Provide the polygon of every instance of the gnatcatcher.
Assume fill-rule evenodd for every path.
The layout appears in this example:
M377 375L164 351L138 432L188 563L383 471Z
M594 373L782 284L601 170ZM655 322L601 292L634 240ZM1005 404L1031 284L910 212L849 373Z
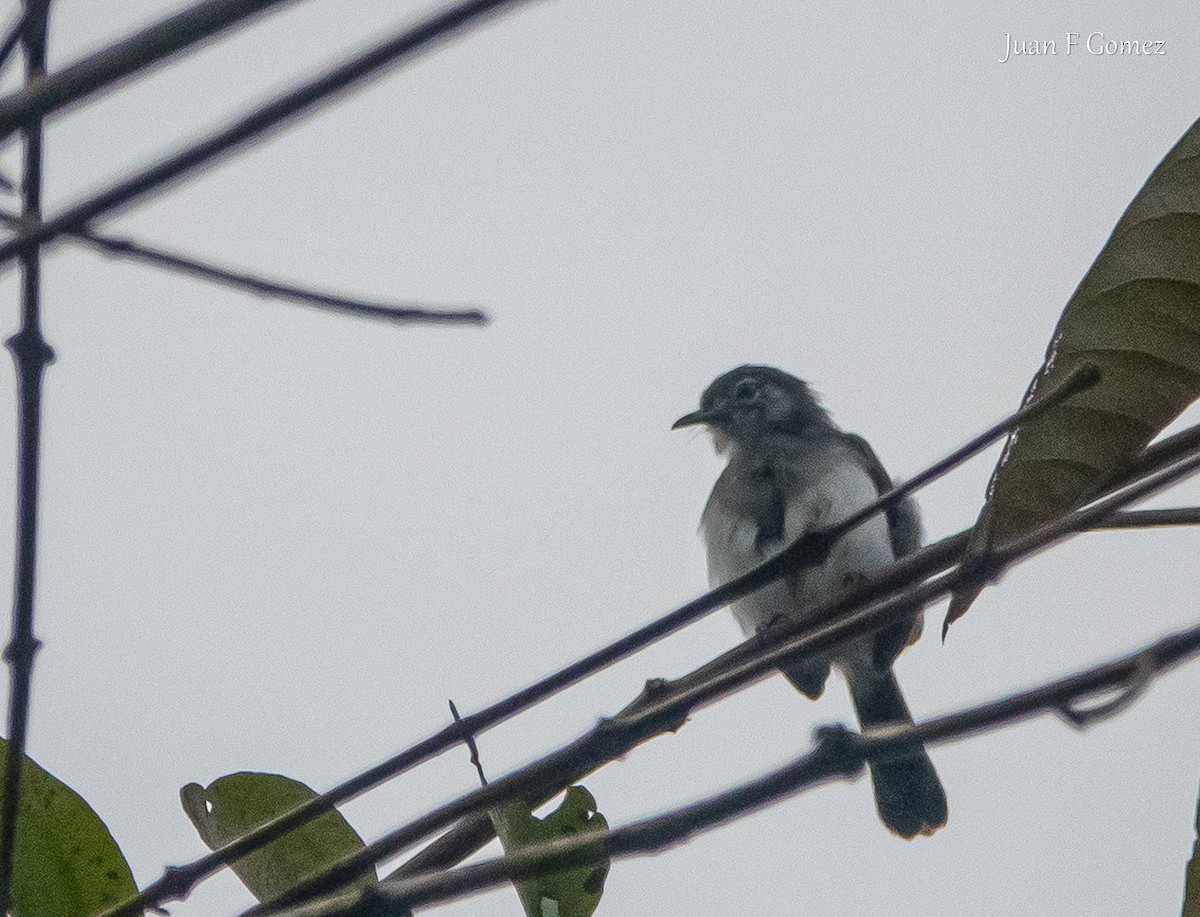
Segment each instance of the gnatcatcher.
M701 530L706 547L710 585L717 587L755 567L807 532L845 519L891 488L892 481L866 440L837 428L804 381L773 367L745 365L719 376L702 394L700 410L679 418L673 428L705 424L712 434L718 454L728 454L728 464L716 482L702 515ZM909 497L841 536L822 565L802 569L732 604L732 613L749 636L781 617L803 620L811 608L921 545L922 531L916 504ZM898 722L913 722L892 670L894 661L901 651L921 635L923 613L919 607L899 623L787 667L783 673L798 690L814 700L822 694L832 663L844 672L862 728ZM890 830L904 838L932 834L947 822L947 802L943 788L924 748L908 756L869 765L879 817Z

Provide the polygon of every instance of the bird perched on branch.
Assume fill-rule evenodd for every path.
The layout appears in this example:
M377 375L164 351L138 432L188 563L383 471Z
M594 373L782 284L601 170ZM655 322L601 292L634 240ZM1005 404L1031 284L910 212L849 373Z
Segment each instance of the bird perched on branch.
M704 424L712 434L717 452L728 456L728 464L716 482L703 513L701 529L707 552L710 585L720 586L760 564L806 533L844 520L892 487L891 479L865 439L837 428L804 381L773 367L745 365L721 375L703 392L699 410L678 419L673 428ZM731 604L733 614L748 636L783 618L803 621L813 608L921 545L921 525L915 504L910 497L843 534L820 564L800 569ZM789 664L782 672L797 689L814 700L822 694L832 663L844 672L862 728L913 722L892 670L894 659L921 634L922 609L916 608L899 622L820 654ZM904 838L933 833L947 822L947 799L927 753L922 747L910 755L869 765L878 812L886 827Z

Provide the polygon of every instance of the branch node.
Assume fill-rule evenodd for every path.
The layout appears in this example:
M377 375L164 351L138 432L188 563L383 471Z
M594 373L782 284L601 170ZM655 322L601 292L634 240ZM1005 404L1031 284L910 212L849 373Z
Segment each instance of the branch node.
M1082 703L1087 695L1078 695L1069 699L1053 709L1057 715L1075 729L1082 730L1099 721L1113 716L1125 710L1141 696L1149 685L1156 671L1156 658L1152 652L1144 651L1133 657L1132 666L1126 679L1116 687L1117 694L1110 699L1088 706Z
M13 637L7 645L3 653L3 660L10 665L15 661L31 661L42 646L42 642L30 634L22 633Z
M639 700L654 700L669 694L670 690L670 682L664 678L658 677L648 679L645 683Z
M655 731L661 733L665 732L676 733L686 725L689 717L690 705L681 706L675 703L670 703L663 706L662 712L653 719L653 727Z
M860 774L867 758L865 744L862 736L840 724L831 724L816 728L814 735L815 747L813 757L824 764L830 773L849 778Z
M35 367L39 370L53 363L56 358L55 352L44 340L37 329L26 327L6 340L5 345L19 362L26 366Z
M453 700L448 700L449 705L455 724L459 726L463 740L470 753L470 761L475 767L482 786L487 786L488 782L482 768L478 747L469 724L461 718Z
M151 902L145 905L146 909L164 913L168 913L159 907L162 902L173 900L182 900L189 896L198 881L193 869L189 866L167 865L159 879L146 889L147 894L153 890L153 894Z

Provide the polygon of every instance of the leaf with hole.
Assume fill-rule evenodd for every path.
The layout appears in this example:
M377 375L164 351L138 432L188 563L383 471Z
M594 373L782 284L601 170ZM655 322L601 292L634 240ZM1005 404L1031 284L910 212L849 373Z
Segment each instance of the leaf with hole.
M567 787L562 804L543 819L535 817L526 803L520 800L511 802L490 814L506 856L510 856L532 846L567 837L577 837L583 834L607 831L607 821L597 810L593 795L582 786ZM527 917L590 917L598 905L609 866L607 859L603 862L564 870L514 882Z
M1011 435L989 485L987 498L968 545L966 560L978 562L993 549L1086 501L1200 395L1200 120L1190 128L1156 168L1130 204L1067 304L1054 332L1044 362L1025 395L1025 405L1088 362L1100 369L1100 383L1018 427ZM942 630L964 613L982 587L974 583L957 590Z
M10 911L12 917L86 917L138 893L129 865L103 821L80 795L27 757L22 772L13 866ZM7 756L8 742L0 738L0 768Z
M318 794L301 782L277 774L242 772L220 777L206 788L192 782L180 790L181 805L206 845L213 849L226 845L261 825L315 798ZM359 851L365 846L361 838L338 811L324 813L261 848L233 862L230 867L260 902L272 901L310 876ZM378 880L372 871L338 894L356 892Z

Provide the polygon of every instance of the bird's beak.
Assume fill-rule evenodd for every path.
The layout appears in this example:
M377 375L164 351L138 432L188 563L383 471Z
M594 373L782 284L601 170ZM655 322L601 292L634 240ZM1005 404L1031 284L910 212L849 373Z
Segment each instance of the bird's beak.
M685 427L699 425L710 424L719 419L718 412L699 410L683 416L673 423L671 429L679 429Z

